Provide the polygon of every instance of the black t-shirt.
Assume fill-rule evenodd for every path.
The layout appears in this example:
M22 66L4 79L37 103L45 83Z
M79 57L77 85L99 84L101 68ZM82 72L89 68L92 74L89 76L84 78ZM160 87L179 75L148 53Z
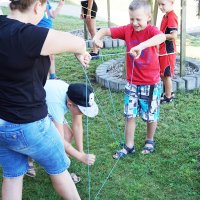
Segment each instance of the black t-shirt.
M38 27L31 24L26 24L13 19L9 19L5 16L0 16L0 118L13 123L27 123L36 121L43 118L47 115L47 108L45 100L46 95L43 87L45 84L50 64L49 56L40 56L41 50L49 30L44 28Z

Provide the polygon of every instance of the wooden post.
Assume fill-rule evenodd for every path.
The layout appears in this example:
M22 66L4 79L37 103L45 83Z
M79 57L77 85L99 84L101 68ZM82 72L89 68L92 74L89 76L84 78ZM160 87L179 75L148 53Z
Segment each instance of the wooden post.
M84 39L87 40L88 40L88 33L86 23L84 19Z
M158 4L155 0L154 2L154 6L153 19L153 23L156 27L157 18L158 12Z
M107 5L108 19L108 27L111 27L110 16L110 0L107 0Z
M186 0L181 0L181 18L180 35L180 75L182 78L185 74L185 68L186 52Z
M152 15L151 19L151 23L154 25L156 25L158 10L158 5L156 1L157 0L149 0L149 2L151 6L151 17Z

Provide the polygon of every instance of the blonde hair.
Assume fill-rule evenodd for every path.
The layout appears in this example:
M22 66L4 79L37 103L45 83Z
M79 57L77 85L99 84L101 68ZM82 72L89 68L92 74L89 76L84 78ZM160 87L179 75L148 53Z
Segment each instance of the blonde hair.
M28 9L33 3L37 1L38 0L10 0L11 2L9 5L11 10L18 10L22 12ZM42 4L46 3L47 0L39 0Z
M140 8L144 8L144 9L147 14L151 14L151 6L148 0L134 0L130 3L129 8L129 10L132 11L134 11Z

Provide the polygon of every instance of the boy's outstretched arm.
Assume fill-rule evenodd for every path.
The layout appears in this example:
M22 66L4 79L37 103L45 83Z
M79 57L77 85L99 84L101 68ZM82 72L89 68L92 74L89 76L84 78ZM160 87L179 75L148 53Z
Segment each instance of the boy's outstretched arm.
M101 39L105 36L111 36L111 32L109 28L102 28L104 29L100 29L93 38L93 44L98 48L103 48L103 41Z
M141 54L142 50L149 47L158 45L162 43L166 40L166 38L165 34L161 33L162 34L159 34L147 40L132 48L131 47L130 54L132 54L137 60Z

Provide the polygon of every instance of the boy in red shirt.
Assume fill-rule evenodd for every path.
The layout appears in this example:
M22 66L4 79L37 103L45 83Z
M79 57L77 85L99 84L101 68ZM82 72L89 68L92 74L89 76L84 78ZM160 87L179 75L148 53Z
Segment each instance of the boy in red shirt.
M111 37L125 40L127 49L126 64L126 78L128 83L125 87L124 106L124 112L126 119L126 126L125 130L126 138L126 143L122 149L116 152L113 156L114 160L123 157L129 154L135 153L134 140L134 134L136 125L135 120L136 116L140 115L147 124L147 134L144 147L142 153L147 154L154 152L154 135L157 125L157 121L159 117L159 108L161 91L160 78L160 69L156 46L165 41L166 38L164 34L155 27L149 24L151 17L151 6L146 0L133 0L129 6L130 24L121 27L101 29L95 36L93 40L98 47L102 47L103 43L100 39L104 36L111 36Z
M174 95L172 87L172 82L171 77L175 76L174 75L174 71L176 60L176 45L175 41L177 37L178 25L178 20L176 15L173 10L173 8L174 0L158 0L158 5L160 9L166 15L164 15L161 23L160 30L164 33L166 37L166 41L164 43L160 44L159 53L159 57L161 73L161 77L163 81L164 85L165 92L162 96L161 99L161 103L168 103L172 102Z

